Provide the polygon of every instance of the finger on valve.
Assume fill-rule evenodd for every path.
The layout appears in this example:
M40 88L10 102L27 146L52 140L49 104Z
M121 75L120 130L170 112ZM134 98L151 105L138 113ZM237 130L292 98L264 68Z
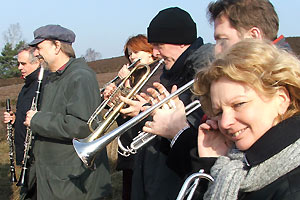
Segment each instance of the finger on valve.
M115 83L112 83L108 85L105 89L103 93L103 94L105 100L109 98L112 94L116 88L116 87Z
M123 79L128 76L130 72L128 68L129 66L129 64L125 64L127 65L123 65L123 66L119 72L118 75L121 79Z

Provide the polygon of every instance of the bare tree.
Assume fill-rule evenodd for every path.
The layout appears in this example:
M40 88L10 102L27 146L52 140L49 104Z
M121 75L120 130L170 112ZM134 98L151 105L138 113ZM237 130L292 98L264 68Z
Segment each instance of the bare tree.
M7 31L3 32L3 36L4 40L6 43L10 43L14 49L15 47L22 39L22 33L21 28L19 23L15 23L17 24L10 24L10 25Z
M92 48L88 48L86 51L85 55L83 56L81 56L85 58L87 62L96 61L94 60L99 60L101 57L101 53L97 52L93 49Z

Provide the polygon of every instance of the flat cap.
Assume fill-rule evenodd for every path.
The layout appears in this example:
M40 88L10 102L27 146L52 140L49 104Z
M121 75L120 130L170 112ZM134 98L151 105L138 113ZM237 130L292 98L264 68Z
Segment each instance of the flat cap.
M31 46L35 46L41 42L47 39L58 40L66 43L71 44L75 41L75 38L76 36L74 32L70 30L59 25L47 25L39 28L34 31L34 40L30 43L28 44Z

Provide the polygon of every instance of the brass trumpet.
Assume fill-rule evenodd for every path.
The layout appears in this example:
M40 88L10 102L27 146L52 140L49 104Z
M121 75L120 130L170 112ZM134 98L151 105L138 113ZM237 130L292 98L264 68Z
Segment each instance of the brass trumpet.
M180 191L176 199L177 200L183 200L188 194L187 200L191 200L198 185L201 178L203 178L213 183L214 179L211 175L204 173L204 170L202 169L198 171L200 172L194 173L187 178L182 186Z
M102 93L108 85L115 82L119 79L121 78L118 76L115 77L111 80L105 84L104 85L100 90L100 93ZM133 62L133 63L128 66L128 69L130 69L136 65L141 59L139 57L138 59Z
M133 127L152 113L155 109L160 107L174 97L181 94L192 86L195 80L191 80L191 81L187 83L176 91L164 99L133 118L128 121L112 131L106 134L100 138L98 138L100 132L99 127L86 139L73 139L73 145L77 153L80 158L84 163L86 165L91 168L93 167L94 163L97 153L103 149L111 142L117 137L121 135L129 129Z
M122 151L118 151L119 154L125 157L127 157L131 155L132 154L136 154L138 150L148 143L154 139L157 135L141 131L140 131L138 135L134 138L130 145L130 147L125 147L123 146L121 140L120 142L120 137L118 137L118 145ZM186 115L187 116L193 112L200 107L201 107L201 104L199 100L196 100L192 102L185 107Z
M111 103L112 105L106 113L104 114L102 122L96 122L100 124L97 129L102 129L98 136L95 138L90 138L85 142L91 141L97 138L109 128L119 115L119 111L124 107L125 103L120 101L118 97L120 95L124 96L127 98L131 98L140 91L140 90L144 85L157 70L163 62L165 60L161 59L162 60L156 60L152 63L148 65L144 64L139 64L133 67L129 74L125 77L114 91L112 95L106 100L103 101L100 105L94 112L89 119L87 123L91 132L95 131L93 128L93 123L96 119L99 114ZM125 86L125 82L130 79L130 83L133 84L133 88L129 88ZM150 66L155 64L157 64L150 74Z

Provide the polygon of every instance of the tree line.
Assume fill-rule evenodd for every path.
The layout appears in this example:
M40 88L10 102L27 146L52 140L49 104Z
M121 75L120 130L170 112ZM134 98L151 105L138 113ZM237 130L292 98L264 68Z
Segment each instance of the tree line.
M22 38L22 32L19 23L15 23L17 24L11 24L7 30L3 34L3 38L5 43L1 51L0 60L0 78L3 79L14 77L20 77L21 73L18 69L18 64L17 55L20 49L24 47L26 45L26 41ZM101 54L93 49L89 47L86 51L85 55L80 56L85 58L87 62L98 60L101 58Z

